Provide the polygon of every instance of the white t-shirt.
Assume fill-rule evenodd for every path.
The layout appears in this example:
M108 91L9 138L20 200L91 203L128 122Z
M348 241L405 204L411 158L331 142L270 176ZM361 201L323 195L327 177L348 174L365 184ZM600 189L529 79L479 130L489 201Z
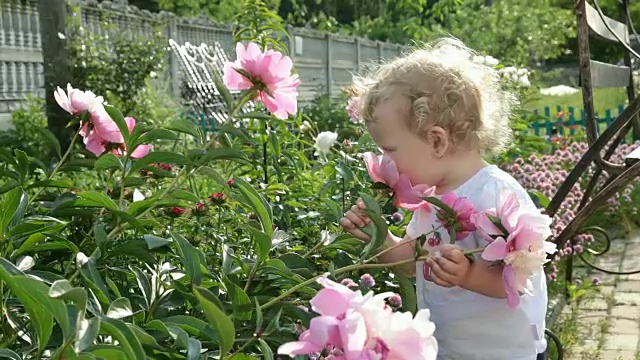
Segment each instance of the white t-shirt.
M506 299L495 299L459 287L445 288L426 280L423 275L423 262L416 263L416 280L418 307L430 309L432 321L436 324L436 338L439 344L439 360L451 359L464 360L485 359L498 360L535 360L537 353L545 352L546 342L544 336L546 311L548 302L546 280L543 270L533 280L533 295L522 295L519 307L514 309L508 306ZM466 197L472 202L478 211L495 208L499 190L506 188L516 193L521 208L536 208L527 192L514 178L494 165L489 165L482 169L453 192L459 197ZM456 241L457 245L467 249L475 249L486 246L487 242L478 233L473 233L466 238ZM415 215L407 227L407 235L413 239L422 235L418 229L425 229L424 223L418 226ZM439 231L442 245L449 243L449 233L442 227ZM440 224L433 212L429 220L433 223L428 228L437 228ZM429 240L424 247L429 250Z

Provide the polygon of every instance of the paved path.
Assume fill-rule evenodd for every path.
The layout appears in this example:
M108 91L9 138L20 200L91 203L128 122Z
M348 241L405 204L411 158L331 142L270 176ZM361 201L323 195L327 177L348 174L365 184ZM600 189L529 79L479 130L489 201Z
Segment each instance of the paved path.
M567 306L563 312L563 318L568 326L575 325L575 338L577 343L568 355L569 360L640 360L640 274L619 276L609 275L596 271L592 275L599 277L602 282L599 293L590 295L573 306ZM640 269L640 234L636 234L629 240L615 240L609 253L598 258L596 265L609 269L624 271Z

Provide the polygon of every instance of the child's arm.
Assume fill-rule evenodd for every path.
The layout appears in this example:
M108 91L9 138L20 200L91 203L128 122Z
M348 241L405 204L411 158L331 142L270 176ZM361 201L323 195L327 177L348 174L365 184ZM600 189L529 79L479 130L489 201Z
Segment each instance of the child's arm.
M368 243L371 239L370 236L363 232L361 228L369 224L371 220L367 216L362 213L366 206L360 198L350 210L346 212L340 223L345 230L363 241ZM406 242L382 254L378 259L380 263L391 263L398 262L413 258L415 255L415 240L407 238L403 239L395 236L389 231L386 239L386 243L388 247L394 246L404 241ZM413 277L415 271L415 263L410 263L396 268L403 273Z
M389 232L387 236L386 243L388 247L394 246L404 241L404 243L381 255L378 259L380 263L393 263L410 259L415 258L415 240L406 237L403 239L395 236ZM413 276L415 273L415 263L412 262L407 264L396 267L395 269L408 276Z
M480 258L476 258L476 260L471 264L465 280L461 285L465 289L479 293L483 295L495 298L505 298L507 297L502 276L503 265L490 263Z

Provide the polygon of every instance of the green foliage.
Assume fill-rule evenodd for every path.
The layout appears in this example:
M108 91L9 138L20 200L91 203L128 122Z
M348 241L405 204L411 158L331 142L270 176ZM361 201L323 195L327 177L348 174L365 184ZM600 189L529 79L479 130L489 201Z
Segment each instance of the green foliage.
M78 18L72 18L68 35L70 55L72 60L72 68L73 86L78 88L89 89L101 94L107 99L117 103L124 112L129 113L139 108L141 95L147 84L147 80L157 76L162 70L164 59L164 52L166 40L158 28L152 37L147 37L131 31L124 31L113 24L109 24L111 19L108 13L102 13L102 32L98 34L90 31L81 26Z
M537 0L525 2L514 0L505 0L495 1L491 7L484 6L484 0L465 0L454 12L446 14L442 23L433 25L431 36L441 36L445 31L459 38L472 48L480 50L505 62L517 66L530 65L543 60L558 58L563 53L567 39L575 35L574 16L571 11L553 5L552 0Z
M346 110L347 95L343 93L339 98L331 98L329 95L321 93L305 106L303 110L304 116L316 127L318 132L327 131L338 132L340 139L349 139L354 140L359 138L363 133L362 126L352 123Z
M159 9L172 12L182 16L191 17L205 14L214 21L227 22L235 17L244 10L243 1L235 0L157 0L157 5ZM266 0L265 3L270 10L277 12L280 4L280 0Z
M48 159L49 149L43 142L44 136L38 129L43 129L47 127L47 119L44 110L45 103L43 99L33 97L29 97L24 108L13 112L11 118L13 128L6 131L0 131L0 144L11 149L18 149L35 156L42 160Z
M258 43L261 48L270 48L285 53L288 51L288 47L284 41L283 37L289 36L283 26L282 19L261 0L242 0L242 9L238 11L234 19L238 25L238 27L234 34L234 42L251 41Z

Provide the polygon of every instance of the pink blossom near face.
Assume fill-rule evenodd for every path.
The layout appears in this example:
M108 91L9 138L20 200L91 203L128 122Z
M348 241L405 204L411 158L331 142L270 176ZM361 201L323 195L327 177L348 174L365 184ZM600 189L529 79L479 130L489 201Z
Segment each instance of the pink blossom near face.
M262 51L256 43L249 42L246 47L241 43L236 44L237 61L233 62L228 62L224 65L223 74L223 81L230 90L244 90L255 89L257 93L256 100L263 102L267 109L277 117L285 120L289 115L297 113L297 87L301 84L298 74L292 74L293 64L291 58L279 52L271 50ZM241 73L236 70L243 70L249 77Z
M443 224L449 231L451 233L454 229L456 233L456 240L461 240L466 238L471 232L476 230L476 226L472 219L477 212L473 204L469 199L462 197L458 197L452 192L448 192L442 196L441 201L453 211L452 215L445 212L440 212L442 220L445 220ZM453 218L450 220L445 218L449 216Z
M146 156L152 149L152 145L144 144L140 144L131 152L130 157L138 159ZM131 117L126 117L125 120L128 129L131 134L134 129L136 124L136 120ZM112 151L113 154L118 155L124 155L127 151L126 146L123 142L121 145Z
M367 170L373 182L379 182L385 184L393 189L398 181L399 175L395 162L389 157L385 155L377 155L371 152L366 152L363 156Z

